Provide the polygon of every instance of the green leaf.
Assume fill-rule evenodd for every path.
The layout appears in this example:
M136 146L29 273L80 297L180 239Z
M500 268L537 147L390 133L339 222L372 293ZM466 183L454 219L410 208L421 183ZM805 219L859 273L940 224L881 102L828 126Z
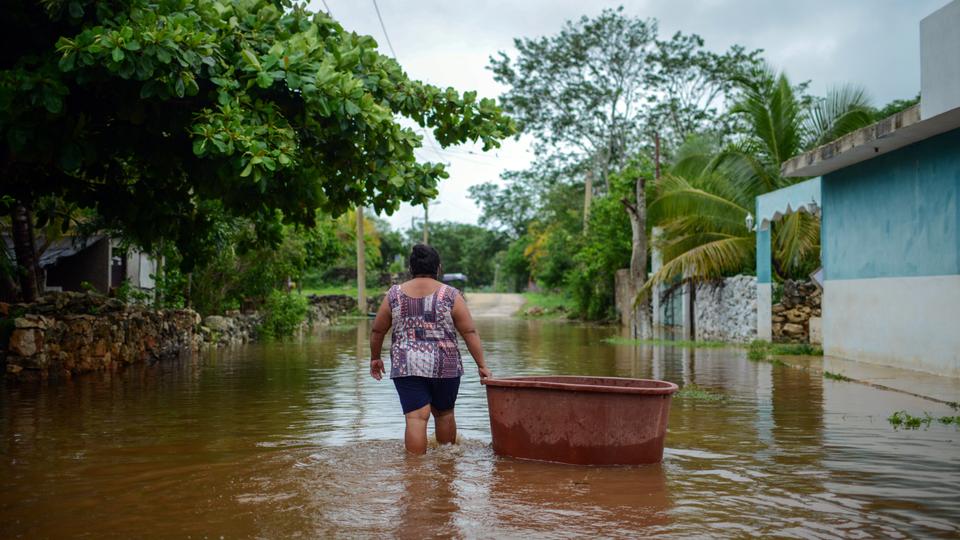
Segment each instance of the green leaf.
M283 166L289 165L292 161L286 154L281 153L278 157L278 159L279 163Z
M156 52L156 56L159 61L164 64L168 64L171 62L172 58L171 54L163 47L158 47Z
M389 179L389 183L398 188L400 188L404 186L405 185L405 181L402 177L398 176L394 176Z
M182 77L178 77L175 83L175 92L178 97L182 98L185 94L185 85L184 81Z
M115 62L119 62L123 60L125 56L124 51L120 48L118 47L113 49L112 54L112 58Z
M240 174L241 177L246 177L250 175L253 169L253 162L249 162Z
M140 43L136 40L130 40L125 43L124 46L125 49L131 51L137 51L141 49Z
M62 111L63 103L61 97L51 91L47 90L43 92L43 103L48 112L54 114L58 114Z
M244 49L242 52L242 57L249 65L257 70L261 70L261 66L256 54L248 49Z
M58 63L59 70L66 72L70 71L74 68L75 64L76 57L76 53L70 52L61 57Z
M273 79L268 73L264 72L260 72L257 76L256 81L257 85L261 88L265 89L270 87L273 83Z
M82 18L84 14L84 10L82 4L77 1L73 1L69 3L68 10L71 17L77 19Z
M192 149L194 154L199 157L204 155L205 153L206 139L198 138L193 141Z

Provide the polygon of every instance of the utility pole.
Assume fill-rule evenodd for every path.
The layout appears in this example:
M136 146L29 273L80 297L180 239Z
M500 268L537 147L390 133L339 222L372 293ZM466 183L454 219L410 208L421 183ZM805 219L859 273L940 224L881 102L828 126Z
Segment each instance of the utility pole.
M424 245L428 244L429 238L429 232L428 228L429 220L428 216L429 210L429 202L424 202L424 209L425 213L424 216L423 235L422 242Z
M359 205L356 209L356 224L357 230L356 234L357 264L357 301L358 309L362 315L367 313L367 302L365 282L366 282L365 261L365 247L364 228L363 207Z

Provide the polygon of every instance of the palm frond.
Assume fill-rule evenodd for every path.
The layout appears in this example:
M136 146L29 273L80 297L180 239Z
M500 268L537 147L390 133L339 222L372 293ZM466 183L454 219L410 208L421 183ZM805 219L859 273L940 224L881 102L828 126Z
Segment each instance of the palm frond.
M674 175L689 178L697 178L708 171L708 167L720 146L717 138L704 135L697 135L689 138L677 149L674 159L674 163L669 172Z
M707 280L742 271L749 268L754 264L755 242L753 235L729 237L718 236L694 247L665 262L662 267L649 278L638 293L638 298L648 295L654 285L672 283L680 279Z
M807 147L814 147L824 144L851 132L873 123L873 115L871 110L870 99L865 89L859 86L847 84L830 88L826 97L815 101L806 112L803 125L805 131Z
M781 277L803 275L812 262L819 258L820 246L820 222L818 218L802 212L796 212L786 216L774 224L774 228L772 236L772 255L782 273Z
M738 220L742 223L748 213L747 209L726 198L693 186L680 177L673 177L674 185L664 192L648 206L648 216L654 223L663 224L672 219L685 217L690 215L705 214L716 216L722 216L725 220L733 222Z

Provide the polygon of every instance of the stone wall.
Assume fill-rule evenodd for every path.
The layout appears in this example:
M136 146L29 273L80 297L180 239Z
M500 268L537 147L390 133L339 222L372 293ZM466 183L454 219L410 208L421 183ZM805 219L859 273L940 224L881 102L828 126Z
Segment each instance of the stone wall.
M199 331L204 344L215 346L228 346L242 344L258 340L259 335L259 328L263 321L263 316L256 312L242 315L239 311L228 311L224 316L212 315L205 317Z
M784 282L780 302L772 306L772 336L774 342L784 342L807 343L811 341L811 319L814 319L814 342L818 341L819 332L816 327L821 314L821 306L822 292L813 282L805 282L788 280Z
M30 305L14 304L0 308L4 329L2 338L5 346L0 352L6 373L13 378L45 378L51 376L68 376L89 371L114 369L130 363L157 360L195 351L201 342L195 331L200 317L192 310L150 310L94 294L74 293L46 294L39 302Z
M257 313L242 314L236 310L221 316L213 315L203 319L193 310L155 310L95 294L64 292L47 294L34 304L0 304L0 365L9 377L17 379L67 377L84 372L113 369L132 363L158 360L194 352L205 346L219 347L243 344L258 339L263 316ZM309 332L313 327L329 324L338 317L356 311L356 300L348 296L331 295L310 297L307 317L301 328L301 333ZM376 310L383 295L368 298L368 310Z
M756 339L757 313L756 278L751 276L734 276L723 280L697 284L695 294L694 321L695 339L703 341L718 341L746 343Z

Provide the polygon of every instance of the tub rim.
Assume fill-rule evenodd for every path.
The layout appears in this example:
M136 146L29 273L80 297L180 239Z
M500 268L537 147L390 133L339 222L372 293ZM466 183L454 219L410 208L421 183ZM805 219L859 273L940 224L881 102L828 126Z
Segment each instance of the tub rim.
M645 395L662 395L669 396L678 391L680 387L673 382L655 379L643 379L623 377L584 376L570 375L544 375L542 376L521 376L481 379L481 384L491 387L527 389L544 389L581 392ZM591 379L611 379L629 381L641 381L652 382L663 386L651 387L640 387L581 384L570 382L542 381L530 380L543 377L574 380Z

